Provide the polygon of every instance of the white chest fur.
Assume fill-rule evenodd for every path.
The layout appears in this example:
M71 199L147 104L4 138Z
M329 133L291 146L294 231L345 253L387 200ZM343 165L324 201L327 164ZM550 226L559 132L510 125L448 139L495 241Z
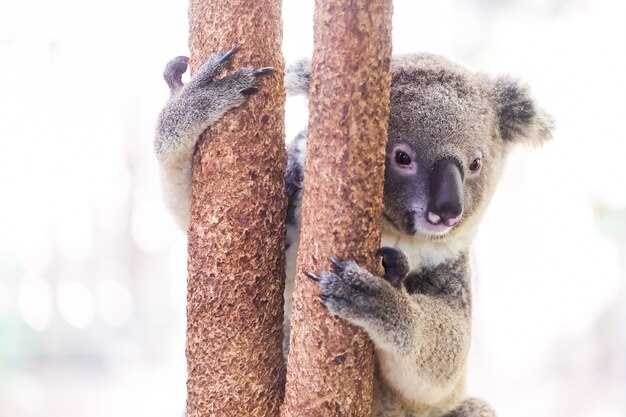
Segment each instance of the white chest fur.
M401 251L408 257L412 272L418 270L424 267L435 266L455 257L462 251L466 250L470 246L472 236L468 233L464 233L451 240L432 240L419 236L413 236L400 233L389 224L385 222L383 226L383 230L381 242L381 246L387 246L395 248Z

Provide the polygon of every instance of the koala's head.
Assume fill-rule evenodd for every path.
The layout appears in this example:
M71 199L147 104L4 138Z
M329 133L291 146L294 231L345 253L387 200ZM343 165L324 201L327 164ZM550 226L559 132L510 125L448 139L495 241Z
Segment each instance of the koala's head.
M508 77L491 78L483 74L474 73L437 56L421 54L396 57L392 63L391 105L385 178L384 215L390 224L400 232L432 239L444 239L477 224L495 188L508 150L514 143L525 142L541 143L551 137L552 119L539 109L524 85Z

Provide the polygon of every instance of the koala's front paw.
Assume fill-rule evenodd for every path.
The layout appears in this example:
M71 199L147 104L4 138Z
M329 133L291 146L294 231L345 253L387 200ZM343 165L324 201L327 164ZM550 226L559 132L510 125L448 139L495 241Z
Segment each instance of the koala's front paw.
M270 74L274 72L274 68L270 67L255 68L247 67L221 79L215 81L215 77L225 69L229 64L233 55L239 50L239 46L236 46L227 51L214 54L202 66L192 80L193 86L200 88L210 87L212 89L218 88L226 94L224 98L232 97L233 102L240 104L247 97L259 91L256 83L258 78L262 76Z
M176 93L178 91L183 87L182 76L187 70L188 66L189 58L184 56L177 56L169 61L164 69L163 76L172 93Z
M197 78L206 81L210 81L227 67L229 64L233 55L241 48L238 44L229 50L216 53L209 57L209 59L201 66L196 75Z
M400 287L404 279L410 270L410 268L408 259L404 253L394 248L388 247L382 247L377 251L377 255L382 257L382 264L385 270L384 277L386 281L387 281L395 287Z
M415 342L415 316L405 291L394 287L384 279L373 274L362 268L354 261L341 261L330 257L333 268L318 275L311 272L304 272L308 277L317 282L321 291L320 297L331 313L363 328L378 347L385 349L406 353L411 350Z
M330 257L333 268L318 275L311 272L304 272L307 276L317 282L321 291L320 297L331 313L348 320L356 324L363 325L372 319L377 319L384 312L384 304L389 301L391 291L395 291L386 281L362 268L354 261L340 261L335 258Z
M215 78L227 66L238 46L227 51L215 54L210 57L187 84L183 85L181 78L188 66L188 58L182 56L172 59L165 68L164 76L172 92L172 96L160 114L158 119L154 146L158 159L165 165L179 164L181 160L189 164L196 143L201 133L218 120L228 111L244 103L250 95L258 92L257 82L260 77L273 73L274 69L270 67L256 68L246 67L221 78Z

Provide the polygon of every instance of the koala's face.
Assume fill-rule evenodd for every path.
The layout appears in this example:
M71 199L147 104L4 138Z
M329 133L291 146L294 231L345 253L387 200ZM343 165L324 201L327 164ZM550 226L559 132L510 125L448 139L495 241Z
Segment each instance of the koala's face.
M398 58L392 66L393 74L389 130L385 178L384 216L395 228L404 233L438 239L452 236L466 225L476 224L493 192L510 143L526 134L535 134L539 140L549 135L549 120L536 109L526 90L517 83L508 79L491 80L484 76L472 73L441 58L428 55L413 55Z

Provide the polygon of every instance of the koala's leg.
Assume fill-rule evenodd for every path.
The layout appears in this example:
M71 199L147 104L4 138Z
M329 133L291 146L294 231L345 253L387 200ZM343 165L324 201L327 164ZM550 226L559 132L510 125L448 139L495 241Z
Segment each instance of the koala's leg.
M307 131L303 130L289 143L286 149L287 155L287 165L285 173L285 190L288 201L287 218L286 220L287 224L299 224L301 198L304 176L304 162L306 150Z
M458 407L451 411L445 414L443 417L496 417L496 414L493 408L485 401L481 399L477 398L468 398L460 403Z
M154 147L161 169L166 204L181 227L186 229L189 215L191 191L191 174L192 156L198 139L206 128L217 121L229 110L242 104L252 94L258 91L257 82L258 77L274 72L272 68L243 68L233 74L219 79L214 78L227 66L232 55L236 52L237 48L213 55L199 70L186 86L182 82L182 74L187 70L187 60L184 56L175 58L167 64L164 75L173 95L159 115L154 143Z
M300 238L301 216L301 201L304 173L304 163L307 137L306 130L303 130L289 143L286 149L287 153L287 166L285 174L285 190L288 201L286 221L287 230L286 239L286 283L284 293L284 322L283 328L284 332L283 347L284 356L287 357L289 346L290 326L291 312L293 299L294 283L296 272L296 261Z
M437 407L461 401L462 392L461 387L468 352L471 332L468 295L465 291L467 278L464 257L419 273L411 273L397 286L398 278L406 269L405 259L390 248L382 252L387 271L386 279L375 275L361 268L353 261L339 261L331 257L332 270L316 274L307 271L306 275L318 283L321 292L320 297L332 314L339 316L364 329L373 341L376 349L380 375L408 410L419 410L422 405ZM416 285L413 280L419 280L421 286Z

